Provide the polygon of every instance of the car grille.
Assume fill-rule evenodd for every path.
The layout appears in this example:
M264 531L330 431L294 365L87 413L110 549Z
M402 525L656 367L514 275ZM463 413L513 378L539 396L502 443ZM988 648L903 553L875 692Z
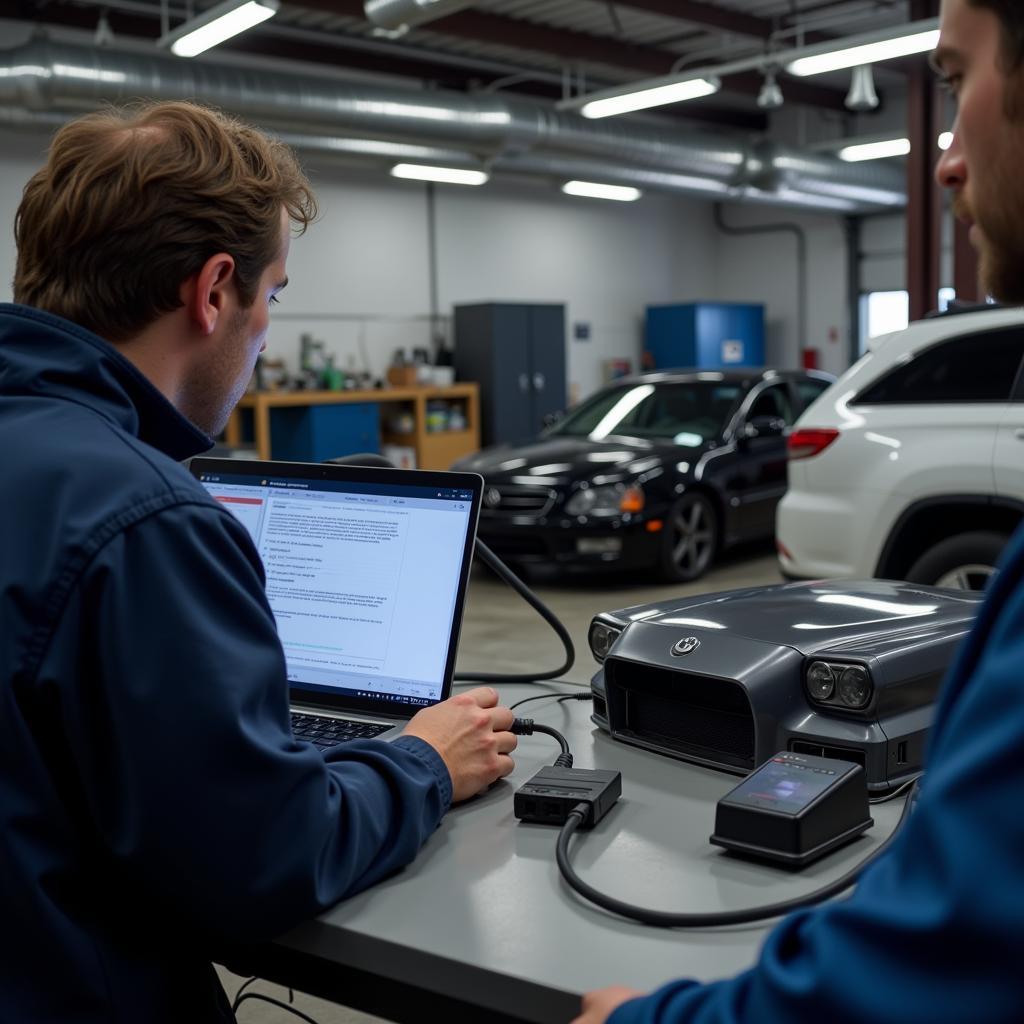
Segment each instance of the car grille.
M605 667L611 729L626 738L631 737L676 755L735 769L752 770L755 766L755 726L750 702L744 689L736 682L609 658Z
M485 485L482 515L507 517L514 516L528 516L540 518L549 512L555 501L556 492L550 488L513 485Z
M549 552L548 547L542 539L537 537L493 536L488 535L485 539L488 546L502 559L513 559L526 557L539 558L548 556Z

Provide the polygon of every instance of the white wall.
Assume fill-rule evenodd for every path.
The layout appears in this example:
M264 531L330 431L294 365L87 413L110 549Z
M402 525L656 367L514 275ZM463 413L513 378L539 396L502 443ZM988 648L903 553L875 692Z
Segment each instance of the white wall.
M715 235L706 203L653 195L631 205L565 197L552 189L526 185L497 195L446 191L438 202L440 290L442 307L483 299L567 301L569 391L581 397L600 386L603 360L626 356L638 369L645 309L648 304L701 299L711 290L715 271L708 253L714 251ZM590 341L574 340L573 323L590 324Z
M645 305L700 300L762 302L766 305L769 363L797 367L804 345L819 348L822 368L839 373L847 364L846 258L840 218L735 204L725 207L728 223L739 226L793 220L805 228L809 241L808 338L798 339L796 245L786 234L744 238L722 237L713 225L711 205L701 200L650 194L636 204L616 204L565 197L550 185L495 182L479 190L439 186L436 192L438 307L446 315L454 304L489 300L566 302L569 397L580 397L600 386L604 359L626 357L638 363ZM381 376L395 348L430 347L430 293L426 189L422 184L393 181L379 171L315 163L309 169L322 204L323 218L293 244L289 267L290 284L275 312L268 352L297 369L300 333L309 332L324 340L340 366L364 367ZM10 228L24 182L41 161L45 141L41 136L0 132L0 298L9 299L15 258ZM573 340L573 323L590 324L590 341Z
M569 198L548 185L495 183L479 190L441 186L436 189L437 261L439 309L449 315L453 304L492 300L566 302L569 331L567 343L570 395L583 396L601 385L603 360L626 356L638 367L645 305L707 298L713 292L716 235L706 203L652 195L633 205ZM293 241L288 267L290 283L275 311L267 356L285 358L291 370L297 370L300 334L310 332L324 341L342 369L353 362L380 377L396 348L431 347L427 188L419 183L392 181L380 172L316 163L310 167L323 215L306 235ZM23 184L42 160L43 138L0 133L0 225L11 226ZM9 301L15 254L9 227L0 241L1 298ZM590 324L590 341L573 341L573 323Z
M706 204L655 195L631 206L568 198L547 186L493 184L482 190L436 186L438 308L448 318L454 305L484 301L563 302L567 305L569 396L583 396L601 385L603 360L624 356L639 365L644 308L648 303L702 298L712 286L714 269L707 256L715 241ZM293 244L289 267L290 284L277 311L268 355L282 355L294 365L300 332L309 331L325 341L343 368L352 359L381 375L395 348L431 347L429 253L426 186L418 183L398 182L365 171L313 168L313 173L323 211L323 219ZM590 324L590 341L573 340L575 322Z
M802 366L801 351L808 347L818 349L820 369L837 374L849 365L849 314L846 291L846 245L842 218L830 215L816 215L784 209L734 204L724 207L725 222L731 227L747 227L786 223L798 225L806 234L808 251L806 337L799 337L797 240L791 231L741 237L721 236L717 244L717 285L713 297L725 301L764 302L766 317L766 362L788 368Z
M13 231L15 215L25 183L41 164L45 147L45 140L34 134L0 133L0 301L10 301L12 297L12 286L16 260Z

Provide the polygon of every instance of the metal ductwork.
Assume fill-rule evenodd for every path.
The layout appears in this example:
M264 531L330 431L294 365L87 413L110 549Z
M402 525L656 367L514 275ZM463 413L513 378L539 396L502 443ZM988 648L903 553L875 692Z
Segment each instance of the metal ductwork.
M367 19L376 26L391 32L402 33L412 28L474 5L475 0L365 0L364 8Z
M530 174L598 175L610 180L697 195L750 200L854 213L906 205L905 181L899 168L882 164L850 164L819 154L689 129L659 129L620 123L596 123L539 103L499 95L416 91L312 76L180 60L160 54L115 51L35 39L20 47L0 53L0 110L66 114L141 97L204 101L266 125L287 127L289 141L303 149L375 156L399 155L373 142L400 143L408 158L429 160L439 148L496 170L514 170ZM338 138L355 133L363 138Z

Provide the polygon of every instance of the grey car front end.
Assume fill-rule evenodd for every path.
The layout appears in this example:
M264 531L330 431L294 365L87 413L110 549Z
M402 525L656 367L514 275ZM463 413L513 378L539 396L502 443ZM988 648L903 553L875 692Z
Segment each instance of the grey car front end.
M601 667L592 680L595 723L615 739L665 755L736 774L747 774L780 750L851 760L864 765L870 791L884 792L920 775L937 693L958 644L972 626L982 595L897 582L841 580L777 585L696 596L598 614L590 625L590 649Z

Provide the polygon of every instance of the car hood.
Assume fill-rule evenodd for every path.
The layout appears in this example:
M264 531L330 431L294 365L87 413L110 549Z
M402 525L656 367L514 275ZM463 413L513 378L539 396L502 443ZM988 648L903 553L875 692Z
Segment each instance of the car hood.
M751 588L640 606L603 614L600 618L622 623L670 627L682 639L692 635L706 648L733 636L773 645L785 645L808 655L827 652L867 658L936 636L967 632L983 601L983 595L883 580L834 580Z
M453 468L480 473L490 483L540 484L549 486L588 480L600 485L635 479L668 463L675 463L680 472L685 473L713 443L704 444L698 447L685 447L666 440L649 440L621 437L599 441L555 435L519 444L509 444L488 448L459 463Z

